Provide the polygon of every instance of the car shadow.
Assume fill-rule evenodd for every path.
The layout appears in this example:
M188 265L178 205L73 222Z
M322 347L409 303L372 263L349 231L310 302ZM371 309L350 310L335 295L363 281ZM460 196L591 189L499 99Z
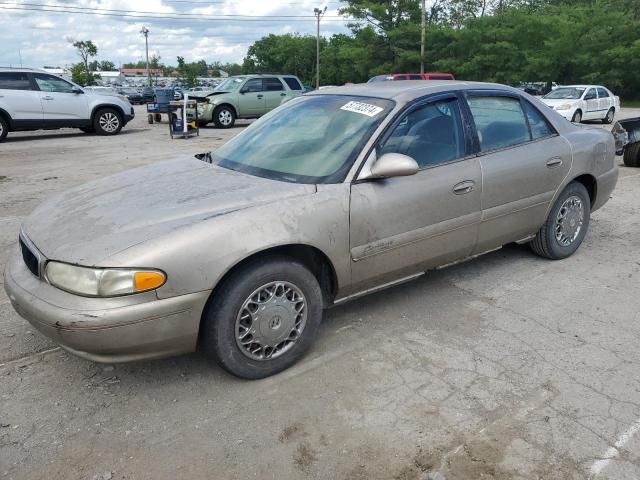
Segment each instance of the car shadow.
M51 134L25 135L14 136L10 133L3 141L2 143L16 143L25 141L44 140L59 139L83 137L96 137L100 136L93 133L87 133L79 131L80 132L67 132ZM128 129L124 129L115 136L127 135L141 132L147 129L133 128ZM23 132L15 132L19 134Z

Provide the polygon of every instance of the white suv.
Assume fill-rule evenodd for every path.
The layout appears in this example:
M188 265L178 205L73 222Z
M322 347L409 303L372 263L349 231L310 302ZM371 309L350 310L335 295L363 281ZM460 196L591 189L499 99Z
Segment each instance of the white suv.
M37 70L0 68L0 142L4 139L9 131L16 131L65 128L80 128L83 132L105 135L116 135L134 116L133 107L125 97L99 94L83 88L60 77Z

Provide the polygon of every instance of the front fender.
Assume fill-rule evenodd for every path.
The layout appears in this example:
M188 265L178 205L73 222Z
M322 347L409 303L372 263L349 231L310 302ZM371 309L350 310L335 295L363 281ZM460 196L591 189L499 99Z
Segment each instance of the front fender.
M349 237L349 184L320 185L317 191L265 204L252 206L179 228L170 233L134 246L109 258L108 265L149 265L167 272L167 283L157 291L159 299L207 290L212 290L233 267L245 259L264 250L287 245L308 245L316 248L325 254L332 264L337 278L339 291L346 288L350 282Z

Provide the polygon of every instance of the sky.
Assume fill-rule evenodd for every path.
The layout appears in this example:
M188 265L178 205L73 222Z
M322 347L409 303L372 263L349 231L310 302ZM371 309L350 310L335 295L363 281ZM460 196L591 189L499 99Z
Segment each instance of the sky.
M149 55L160 54L162 63L175 65L177 55L183 56L187 62L199 60L229 62L241 62L249 46L256 40L271 33L277 34L294 33L315 35L316 25L313 9L328 7L321 24L321 35L329 36L335 33L347 33L346 20L338 16L339 1L291 0L141 0L134 1L111 0L0 0L0 66L21 66L39 68L44 66L65 67L78 62L79 58L72 44L75 40L92 40L98 48L98 60L111 60L118 66L123 63L140 61L145 59L145 43L140 31L143 25L149 29Z

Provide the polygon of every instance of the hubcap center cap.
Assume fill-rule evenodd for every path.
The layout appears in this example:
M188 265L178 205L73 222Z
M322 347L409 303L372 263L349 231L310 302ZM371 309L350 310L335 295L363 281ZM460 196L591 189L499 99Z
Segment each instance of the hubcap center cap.
M258 329L260 334L267 344L274 346L285 336L289 334L294 325L294 321L292 316L292 312L284 306L279 304L281 302L274 302L265 306L259 312L257 317L258 323Z

